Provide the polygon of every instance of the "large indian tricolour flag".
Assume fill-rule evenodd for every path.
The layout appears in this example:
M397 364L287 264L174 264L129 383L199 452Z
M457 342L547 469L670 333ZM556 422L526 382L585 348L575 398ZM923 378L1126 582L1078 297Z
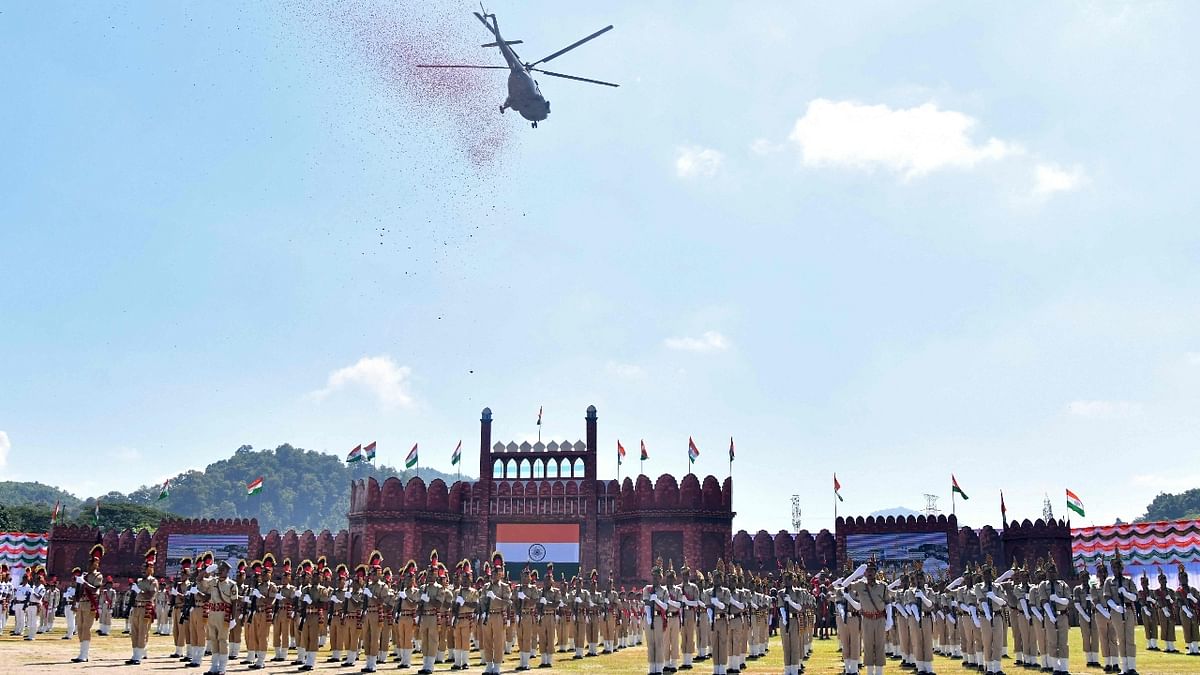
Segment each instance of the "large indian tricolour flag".
M526 565L544 575L546 562L554 562L556 576L563 573L572 575L578 570L579 558L579 526L575 524L496 524L496 548L504 557L510 576L516 577Z

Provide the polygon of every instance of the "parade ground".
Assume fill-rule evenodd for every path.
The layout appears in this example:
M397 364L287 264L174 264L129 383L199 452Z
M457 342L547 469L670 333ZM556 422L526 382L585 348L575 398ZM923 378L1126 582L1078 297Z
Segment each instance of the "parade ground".
M96 636L92 639L89 663L74 664L69 661L78 654L78 640L61 640L64 630L60 627L32 642L6 634L0 638L0 675L12 673L120 672L112 669L122 669L142 673L206 673L209 663L207 657L200 668L185 668L179 660L167 657L173 650L171 637L151 635L148 648L149 657L136 667L123 663L130 655L130 642L127 635ZM642 675L646 672L645 645L621 650L615 654L577 660L556 658L554 667L539 672L558 673L608 673L614 675ZM1179 675L1200 673L1200 657L1144 651L1144 635L1139 634L1137 671L1143 675ZM805 675L836 675L843 672L836 640L814 640L814 653L806 663ZM777 637L772 637L770 650L764 658L748 662L748 674L782 673L782 651ZM957 660L935 657L934 668L937 675L959 675L978 672L962 667ZM343 668L335 663L324 663L330 652L326 646L318 657L316 671L335 673L357 673L364 663L361 657L355 668ZM268 663L263 671L272 674L296 672L297 667L287 663ZM1005 658L1002 665L1007 675L1037 672L1020 668ZM1103 668L1088 668L1072 659L1071 673L1103 673ZM1073 628L1070 635L1071 654L1081 654L1079 630ZM390 659L376 671L415 673L419 666L397 672L395 661ZM711 673L711 662L699 662L691 672L700 675ZM502 672L512 674L519 663L513 654L505 663ZM252 672L244 664L231 663L226 673ZM884 672L903 673L898 661L889 661ZM450 663L436 665L436 673L451 673ZM468 673L480 673L483 667L474 665ZM473 652L471 660L476 661L478 652Z

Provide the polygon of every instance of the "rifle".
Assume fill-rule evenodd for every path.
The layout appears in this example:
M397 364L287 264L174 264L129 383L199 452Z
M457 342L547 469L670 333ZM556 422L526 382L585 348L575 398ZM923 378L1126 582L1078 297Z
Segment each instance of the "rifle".
M194 608L195 604L195 593L184 593L184 599L181 611L180 620L180 625L185 624L189 622L191 612Z
M300 620L298 626L298 632L302 631L306 622L308 608L311 603L311 595L309 596L310 600L306 602L302 599L304 598L303 587L296 591L293 597L300 596L299 606L300 616Z

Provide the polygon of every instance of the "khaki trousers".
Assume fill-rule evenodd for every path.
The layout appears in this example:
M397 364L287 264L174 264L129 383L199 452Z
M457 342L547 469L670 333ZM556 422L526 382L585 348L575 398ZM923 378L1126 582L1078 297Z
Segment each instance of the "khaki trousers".
M554 653L556 648L555 637L555 631L556 617L552 614L543 614L537 631L538 641L538 649L541 655L549 655Z
M711 650L711 654L714 666L726 666L729 660L729 622L728 618L719 616L714 618L709 634Z
M502 663L506 628L503 613L493 613L488 615L484 623L479 637L482 660L487 663Z
M885 621L883 618L873 619L862 617L862 628L863 654L862 664L866 666L876 666L881 667L885 664L884 643L884 633L883 629Z
M129 621L128 620L132 645L133 649L142 649L146 647L149 631L150 622L145 605L136 605L130 610Z
M229 650L229 627L223 611L211 611L205 625L205 637L194 645L198 647L204 644L206 639L211 642L213 655L227 655Z

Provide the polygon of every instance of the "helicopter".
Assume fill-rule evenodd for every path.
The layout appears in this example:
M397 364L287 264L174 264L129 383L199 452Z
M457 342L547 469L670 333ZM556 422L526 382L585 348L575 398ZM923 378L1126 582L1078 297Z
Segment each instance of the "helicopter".
M620 86L613 83L545 70L535 67L558 57L611 30L614 26L610 25L547 56L531 63L523 63L511 46L524 43L520 40L506 41L500 35L496 15L487 13L481 3L481 12L472 12L494 37L495 41L480 46L487 48L498 47L507 62L507 66L420 64L419 68L509 69L507 100L499 106L502 114L509 108L516 110L521 116L530 121L533 128L538 128L538 121L544 121L550 113L550 102L545 99L532 75L535 72L555 77L612 87Z

